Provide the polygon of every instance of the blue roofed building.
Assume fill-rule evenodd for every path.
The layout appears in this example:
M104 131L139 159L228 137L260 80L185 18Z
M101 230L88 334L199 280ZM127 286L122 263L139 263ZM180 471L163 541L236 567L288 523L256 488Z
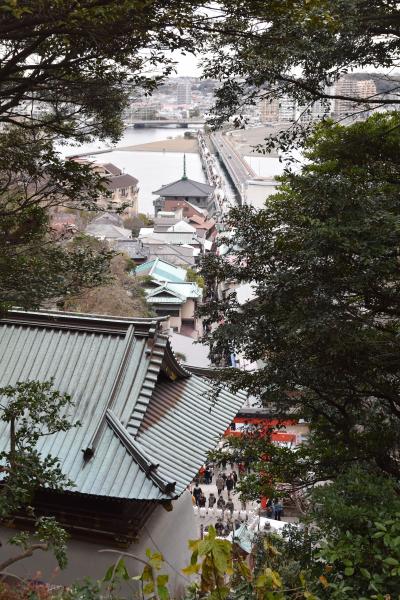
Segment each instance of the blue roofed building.
M166 281L178 283L182 283L186 281L187 273L186 269L179 267L159 258L143 263L135 268L135 273L138 275L150 275L153 279L161 281Z
M72 535L68 545L69 564L66 570L54 575L55 561L50 553L42 553L18 564L14 571L20 576L33 578L40 568L43 580L64 584L85 576L99 579L116 558L112 550L122 549L143 558L147 547L159 551L166 556L174 592L184 583L180 573L187 560L187 539L197 535L188 485L245 400L245 396L221 389L213 403L211 381L206 377L195 375L177 362L164 329L165 320L158 318L140 319L118 318L67 313L12 311L0 320L0 386L14 385L18 381L47 381L54 377L54 388L71 395L75 407L68 412L71 422L79 421L81 426L40 438L37 446L40 454L58 457L61 471L75 484L62 492L44 488L37 493L34 503L36 515L53 515ZM12 526L16 528L30 528L33 518L30 512L16 514ZM3 543L0 549L0 561L13 552L4 540L12 535L3 522L1 529ZM8 424L0 421L0 451L7 450L9 443ZM141 573L139 565L134 562L127 567Z
M197 305L201 302L203 291L196 282L186 282L188 272L184 269L157 258L137 266L134 273L139 276L147 275L150 279L145 287L146 299L157 316L169 317L169 324L173 331L180 333L184 331L195 337L201 332L201 322L196 316Z

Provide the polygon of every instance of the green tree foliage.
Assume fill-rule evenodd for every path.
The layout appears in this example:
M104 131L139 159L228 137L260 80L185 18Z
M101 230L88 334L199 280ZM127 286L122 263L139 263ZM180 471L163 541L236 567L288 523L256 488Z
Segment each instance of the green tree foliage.
M200 288L204 288L204 277L193 269L189 267L186 271L186 279L188 282L192 282L197 283L197 284Z
M139 236L140 229L144 227L152 227L154 223L148 216L140 212L137 216L133 217L129 217L124 219L124 227L131 230L132 234L135 238Z
M314 544L313 558L308 567L310 580L319 581L321 597L355 600L362 598L376 598L397 597L400 562L399 518L400 502L398 485L394 480L364 469L352 468L349 472L341 476L335 481L315 489L312 494L313 508L309 515L309 520L318 534L318 544Z
M67 394L61 394L53 388L52 382L30 382L18 382L15 386L8 386L0 389L0 419L9 425L9 442L4 444L0 456L2 467L2 483L0 489L0 517L3 522L12 523L15 512L22 509L28 510L34 516L33 509L28 507L38 489L45 487L57 490L73 485L63 474L57 458L50 455L44 455L39 451L37 444L43 436L49 436L60 431L67 431L80 423L71 424L67 413L72 404L71 399ZM50 517L41 517L36 522L36 527L32 534L21 532L10 539L9 543L19 547L20 553L5 560L0 565L1 571L18 561L30 556L37 550L45 551L52 549L61 568L66 565L66 547L67 533Z
M121 254L111 257L106 283L96 287L84 288L77 294L68 294L58 303L59 307L69 311L117 316L135 317L147 317L152 315L151 310L147 304L144 290L142 286L142 278L131 275L131 260ZM93 238L83 236L73 241L71 245L83 246L88 244L94 254L108 251L107 245Z
M269 101L287 94L296 99L303 108L319 99L328 104L333 98L341 98L331 86L339 75L373 66L382 70L387 74L396 67L399 50L400 28L400 15L398 3L392 0L313 0L305 2L301 0L246 0L234 1L228 0L218 3L219 18L210 41L212 56L208 62L207 75L219 79L223 85L216 91L217 101L213 122L219 124L231 116L240 114L244 105L256 104L261 97ZM355 102L354 113L365 111L369 107L376 107L399 102L396 96L399 86L398 80L383 77L382 85L385 90L393 90L392 98L375 96L363 98L348 94L342 96ZM293 141L292 133L288 130L281 138L281 142L286 145Z
M194 49L195 40L191 38L188 25L192 23L193 11L200 3L195 1L164 2L159 0L122 0L117 3L111 0L87 0L81 4L66 1L36 0L10 1L3 2L0 18L0 35L4 49L0 78L1 96L0 123L45 128L68 138L73 135L79 138L89 135L115 138L121 131L120 113L127 101L128 95L139 90L150 92L164 75L171 72L173 60L166 52L177 48L189 51Z
M308 164L298 173L287 173L282 177L280 190L259 213L246 207L232 211L229 224L236 229L235 241L224 240L230 247L229 262L222 257L210 257L205 260L203 271L209 291L220 281L228 279L252 283L257 299L240 307L232 296L225 300L211 299L202 311L220 327L207 336L217 358L235 352L252 362L259 361L261 368L253 372L231 369L219 375L237 388L246 388L261 397L273 416L293 415L310 422L310 440L296 452L297 472L304 483L334 477L353 463L368 463L384 473L398 477L400 397L399 362L399 245L399 114L389 115L376 115L365 122L346 127L328 123L320 125L307 145Z
M49 212L57 206L95 211L100 196L105 193L104 182L85 165L62 160L54 148L54 144L79 143L95 138L116 140L122 132L122 112L130 97L150 93L166 74L170 74L174 64L169 51L178 48L191 52L196 46L189 27L198 2L165 2L158 0L86 1L77 3L65 1L37 0L6 0L0 10L1 65L0 70L0 266L0 308L5 311L11 305L36 308L44 302L65 294L67 287L72 294L82 288L96 286L100 283L109 259L105 256L94 257L89 251L75 255L59 244L51 229Z

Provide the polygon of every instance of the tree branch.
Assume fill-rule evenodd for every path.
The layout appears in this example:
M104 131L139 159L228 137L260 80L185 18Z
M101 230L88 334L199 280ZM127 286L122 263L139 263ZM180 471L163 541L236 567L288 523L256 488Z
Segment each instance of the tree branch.
M11 557L0 564L0 572L7 568L11 565L33 555L33 553L37 550L47 551L49 548L49 543L39 543L37 544L33 544L28 547L26 551L18 555Z

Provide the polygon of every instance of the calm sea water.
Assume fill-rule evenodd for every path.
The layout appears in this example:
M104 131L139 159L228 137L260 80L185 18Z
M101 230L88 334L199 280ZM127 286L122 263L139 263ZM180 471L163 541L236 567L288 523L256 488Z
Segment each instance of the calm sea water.
M151 193L162 186L181 178L183 171L183 153L152 152L111 150L104 153L91 155L91 159L97 162L112 162L126 173L130 174L139 180L139 212L154 215L153 200L158 196ZM187 129L182 129L171 127L163 128L148 128L140 129L128 128L116 147L136 145L163 140L169 137L175 138L182 137ZM199 154L186 154L186 161L187 176L198 181L205 182L205 178L200 159ZM94 142L79 147L65 146L59 149L64 156L86 152L111 149L111 145L100 142Z
M183 153L143 152L114 151L110 153L97 155L93 156L94 160L101 162L112 162L124 171L136 177L139 181L139 212L151 215L154 215L153 200L158 196L152 193L163 185L171 183L181 178L183 173ZM187 176L192 179L202 182L206 182L199 155L197 154L186 154L186 166Z
M96 141L79 147L73 146L64 146L59 148L61 154L65 156L93 151L106 150L104 153L91 155L92 160L99 162L112 162L126 173L130 174L139 180L139 212L150 215L154 214L153 201L157 196L151 193L162 186L181 178L183 171L183 153L157 152L132 152L112 149L110 144ZM163 140L169 137L175 138L182 137L187 129L181 129L173 127L162 128L126 129L117 147L136 145ZM282 165L276 158L252 157L245 157L258 175L275 175L281 173ZM202 182L206 182L199 155L190 153L186 155L187 177ZM234 203L234 191L227 181L225 186Z

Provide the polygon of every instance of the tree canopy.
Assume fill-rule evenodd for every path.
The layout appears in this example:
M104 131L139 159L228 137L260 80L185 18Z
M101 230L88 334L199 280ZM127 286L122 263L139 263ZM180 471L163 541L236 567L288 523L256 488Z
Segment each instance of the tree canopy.
M393 72L397 64L400 46L400 15L398 3L393 0L314 0L307 2L295 0L272 1L254 0L234 1L218 2L219 19L210 38L211 57L206 60L206 75L222 80L222 85L217 92L217 100L213 123L220 124L230 116L240 114L244 104L253 104L262 98L269 100L288 94L304 107L317 100L329 102L334 98L353 100L358 106L353 111L361 112L371 108L400 102L399 83ZM337 94L332 86L339 76L357 70L369 69L375 71L378 67L384 80L385 91L391 91L390 96L370 95L362 98L350 93ZM287 131L282 138L288 142L293 139Z
M203 311L210 320L220 325L208 335L214 355L222 364L225 357L235 352L251 363L257 362L260 368L254 371L232 369L220 374L237 388L244 387L259 395L276 417L291 415L310 421L310 440L292 456L297 465L293 472L305 482L334 477L354 462L373 464L378 470L398 477L400 399L399 358L400 277L399 262L400 232L399 228L400 118L396 112L388 115L378 114L364 122L345 127L332 123L321 123L308 141L306 155L309 161L299 172L285 172L279 190L258 213L249 207L232 210L230 224L236 235L224 242L230 247L229 258L211 256L204 262L203 273L210 291L215 290ZM227 279L252 283L255 299L242 307L233 293L225 299L218 298L217 283Z
M195 47L188 25L193 23L195 9L200 3L196 1L122 0L117 3L110 0L87 0L80 2L41 0L10 1L4 2L0 17L0 37L2 41L2 63L0 71L0 122L26 127L44 127L60 135L114 137L121 131L120 115L130 93L150 92L164 75L171 72L173 61L166 51L177 49L192 51Z
M104 252L96 255L87 247L77 249L65 244L63 239L51 229L50 213L60 207L96 211L100 197L109 195L102 179L87 165L64 159L56 149L62 144L98 138L116 140L122 132L122 112L129 98L149 94L173 68L172 50L194 51L195 42L190 25L195 27L197 2L148 0L144 2L135 0L86 0L82 2L39 0L4 1L0 13L1 62L0 71L0 306L3 311L13 304L31 309L104 282L110 255Z
M64 309L69 311L96 314L131 317L148 317L152 315L151 309L147 303L142 280L132 274L132 260L125 256L120 254L113 257L110 262L108 280L105 284L92 288L83 288L76 296L70 293L63 298L59 304ZM72 243L79 245L89 243L95 253L96 247L99 254L108 250L103 243L92 239L87 241L84 237L83 240L77 240Z

